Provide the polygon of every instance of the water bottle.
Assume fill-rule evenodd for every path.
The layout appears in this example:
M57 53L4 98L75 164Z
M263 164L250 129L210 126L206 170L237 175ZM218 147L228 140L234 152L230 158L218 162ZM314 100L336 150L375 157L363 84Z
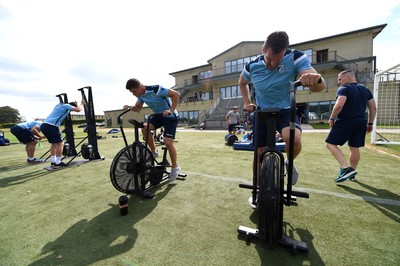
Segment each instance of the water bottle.
M121 216L124 216L128 214L128 197L125 195L119 197L119 207Z

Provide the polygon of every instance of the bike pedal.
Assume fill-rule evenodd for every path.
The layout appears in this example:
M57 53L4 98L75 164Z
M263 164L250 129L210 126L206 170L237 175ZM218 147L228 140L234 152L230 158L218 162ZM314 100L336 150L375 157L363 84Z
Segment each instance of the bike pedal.
M291 201L293 202L297 201L297 197L292 195L291 197ZM283 195L286 200L287 198L287 194L285 194Z

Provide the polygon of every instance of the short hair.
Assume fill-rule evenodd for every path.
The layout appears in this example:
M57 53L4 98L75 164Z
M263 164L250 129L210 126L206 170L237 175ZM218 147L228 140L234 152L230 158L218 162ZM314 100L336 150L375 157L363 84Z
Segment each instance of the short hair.
M126 89L129 90L133 88L139 88L141 83L140 82L139 80L135 78L132 78L128 80L126 84Z
M274 54L275 54L279 53L288 48L289 44L289 38L286 32L284 31L275 31L270 34L267 38L264 44L265 48L267 49L271 49Z
M76 101L72 102L69 103L69 104L75 107L77 107L78 106Z
M353 76L355 76L354 72L352 70L348 69L349 70L345 70L339 73L339 75L343 75L347 74Z

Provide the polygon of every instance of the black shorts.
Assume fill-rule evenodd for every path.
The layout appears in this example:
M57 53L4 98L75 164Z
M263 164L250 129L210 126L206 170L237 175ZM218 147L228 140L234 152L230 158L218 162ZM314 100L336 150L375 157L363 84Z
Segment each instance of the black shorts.
M60 131L59 127L57 127L57 126L44 123L41 126L41 130L42 132L46 137L49 143L60 143L63 141L61 132Z
M228 128L228 132L234 131L236 126L239 124L237 123L235 124L229 124Z
M277 118L276 119L276 130L280 133L282 133L282 129L288 127L290 127L290 109L281 109ZM258 133L254 134L254 135L257 139L259 147L264 147L267 145L267 141L266 137L267 133L267 126L266 124L262 124L260 123L258 127ZM300 125L298 116L296 114L295 119L295 126L300 130L301 130L301 126ZM254 120L255 116L253 116L253 132L255 132L255 122Z
M348 141L348 146L357 148L365 146L365 139L366 133L367 121L363 120L359 121L353 121L351 120L345 121L337 120L334 125L330 131L326 139L326 143L343 146Z
M15 125L10 128L10 131L19 141L20 142L24 144L35 141L35 139L33 135L30 130L21 127L17 125Z
M149 119L148 123L152 125L155 129L157 129L161 127L164 127L164 131L163 133L164 137L175 139L176 129L179 121L179 117L164 117L163 114L153 114Z

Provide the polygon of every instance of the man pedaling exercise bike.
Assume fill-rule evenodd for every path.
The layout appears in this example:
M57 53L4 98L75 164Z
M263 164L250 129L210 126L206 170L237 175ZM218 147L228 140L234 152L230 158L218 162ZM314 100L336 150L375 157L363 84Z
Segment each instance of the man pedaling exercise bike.
M303 87L308 87L311 92L319 92L326 88L325 82L321 75L312 67L307 55L300 51L293 49L288 49L289 43L289 38L285 31L277 31L270 34L267 38L262 47L262 54L251 61L247 62L241 74L238 82L244 103L244 109L249 112L253 112L256 106L262 110L274 108L279 110L279 117L276 122L277 129L286 145L286 154L289 149L290 121L290 95L289 91L291 83L298 79L301 83ZM294 159L298 156L302 148L301 137L301 129L298 117L296 117L296 125L294 143ZM259 131L256 135L259 145L258 151L260 154L266 143L266 126L261 125ZM298 181L298 172L293 164L293 186ZM255 104L251 101L249 84L251 83L254 89L255 99ZM251 195L249 202L252 208L257 208L254 204ZM285 163L288 168L288 160L286 159ZM259 173L256 173L258 180Z
M145 102L154 113L149 120L146 126L142 130L143 137L150 136L147 140L148 145L155 158L159 156L155 146L154 139L151 134L147 134L147 130L151 131L164 126L164 143L170 155L172 168L169 180L172 183L177 177L181 169L177 162L177 153L174 144L174 140L179 119L178 112L176 108L179 102L180 95L177 91L159 86L161 85L147 86L143 85L138 79L132 78L127 81L126 87L133 95L137 97L137 100L134 106L124 105L124 109L129 109L132 111L139 113Z

